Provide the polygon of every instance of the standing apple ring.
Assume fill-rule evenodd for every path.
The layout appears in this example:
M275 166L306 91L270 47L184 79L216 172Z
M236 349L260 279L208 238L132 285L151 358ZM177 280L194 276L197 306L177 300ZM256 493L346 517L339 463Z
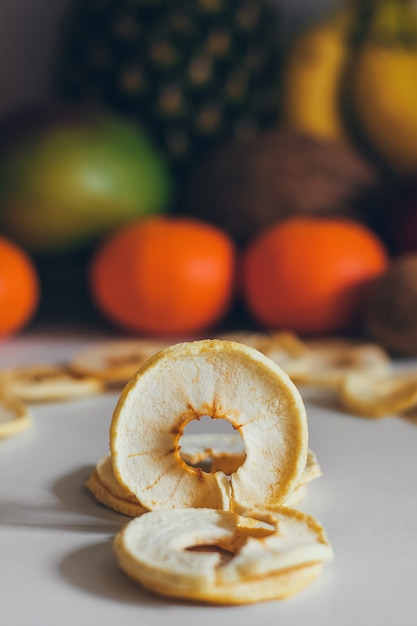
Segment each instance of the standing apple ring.
M186 425L192 420L208 415L215 419L227 419L240 434L245 445L246 460L230 477L230 489L233 501L247 507L266 507L284 502L297 486L306 465L308 449L308 432L305 408L300 394L288 376L273 362L255 349L237 342L214 340L201 340L173 345L150 358L137 372L124 389L115 408L110 429L110 444L114 473L119 483L135 495L146 509L205 508L221 509L225 505L222 493L222 472L206 473L200 469L188 466L180 457L178 443Z

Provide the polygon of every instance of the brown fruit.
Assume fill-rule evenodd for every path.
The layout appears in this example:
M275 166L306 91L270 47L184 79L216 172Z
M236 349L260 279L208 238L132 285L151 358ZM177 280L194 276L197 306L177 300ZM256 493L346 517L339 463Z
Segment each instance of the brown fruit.
M408 253L394 259L386 272L370 284L364 307L364 325L373 338L379 341L381 345L391 351L406 355L417 355L417 253Z
M280 219L299 214L342 215L361 218L366 216L362 211L365 201L376 188L376 172L354 150L337 142L318 139L280 128L244 142L233 141L226 144L214 152L194 173L189 179L185 194L185 211L219 225L231 235L239 245L245 245L256 233Z

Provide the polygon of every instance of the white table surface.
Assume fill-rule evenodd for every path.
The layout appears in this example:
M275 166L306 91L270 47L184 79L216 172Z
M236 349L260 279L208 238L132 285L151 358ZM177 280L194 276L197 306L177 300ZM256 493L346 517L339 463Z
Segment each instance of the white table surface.
M202 606L158 597L145 592L119 570L112 548L112 538L128 519L96 503L83 484L96 462L108 449L108 430L117 393L70 402L31 406L34 424L25 432L0 442L0 623L9 626L93 626L138 624L157 626L180 623L184 626L278 626L318 625L325 626L415 626L417 610L417 418L390 417L376 421L359 418L342 412L332 399L316 392L302 390L309 420L310 446L317 456L324 475L310 485L306 497L298 508L315 516L321 521L334 548L335 558L316 581L292 599L235 607ZM41 336L24 336L0 343L0 367L35 361L64 361L86 344L98 339L92 336L66 337L55 334L48 338ZM416 367L417 363L412 361L399 366Z

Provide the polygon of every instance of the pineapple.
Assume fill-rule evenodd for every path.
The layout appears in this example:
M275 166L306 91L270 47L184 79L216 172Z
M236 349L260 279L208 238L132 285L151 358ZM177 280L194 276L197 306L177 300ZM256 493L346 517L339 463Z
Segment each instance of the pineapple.
M62 22L52 81L54 93L65 102L98 105L110 111L132 118L144 126L155 140L174 168L186 168L217 143L226 139L251 136L276 123L279 109L278 95L279 71L281 55L276 10L263 0L74 0Z

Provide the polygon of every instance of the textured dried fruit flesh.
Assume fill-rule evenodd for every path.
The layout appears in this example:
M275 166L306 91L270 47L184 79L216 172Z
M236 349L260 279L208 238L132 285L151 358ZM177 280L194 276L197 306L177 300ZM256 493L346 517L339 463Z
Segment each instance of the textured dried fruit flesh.
M215 340L203 340L174 345L149 359L128 384L121 396L114 412L110 434L112 460L117 480L135 495L146 508L204 507L222 508L222 501L216 473L205 473L198 469L187 466L180 457L178 443L187 423L204 415L228 420L241 435L245 445L246 460L230 478L233 497L236 501L246 505L280 503L295 489L306 466L308 443L307 421L303 402L297 389L282 370L258 351L242 344Z

